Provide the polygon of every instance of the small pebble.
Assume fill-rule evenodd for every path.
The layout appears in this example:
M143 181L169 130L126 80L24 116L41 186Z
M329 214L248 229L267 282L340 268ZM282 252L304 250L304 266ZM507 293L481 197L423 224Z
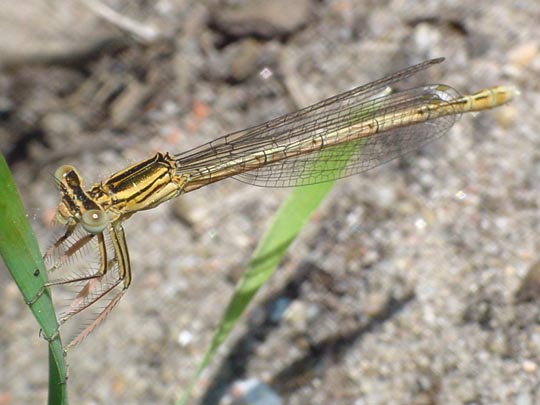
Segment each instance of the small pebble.
M522 43L515 48L509 53L508 58L509 62L524 68L532 64L533 60L540 54L540 46L537 41L533 42Z
M532 373L536 373L538 369L538 365L534 362L530 360L524 360L522 363L522 369L526 372L532 374Z
M220 8L218 13L214 14L214 25L221 31L228 35L235 37L243 37L252 36L264 38L271 38L291 34L306 24L310 15L311 4L310 0L297 0L293 2L286 0L277 0L271 1L258 0L247 2L240 7L228 8Z
M244 380L240 380L233 383L229 391L226 395L220 402L221 405L227 405L231 404L238 405L279 405L283 404L283 401L279 395L270 387L266 384L254 378Z

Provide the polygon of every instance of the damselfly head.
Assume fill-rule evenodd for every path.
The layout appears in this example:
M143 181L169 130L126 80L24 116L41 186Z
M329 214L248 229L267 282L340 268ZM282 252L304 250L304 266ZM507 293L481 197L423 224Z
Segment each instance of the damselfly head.
M56 186L61 191L62 199L59 204L53 221L58 224L62 225L73 226L78 222L77 218L79 214L75 204L73 204L73 199L77 190L82 189L82 179L75 168L70 165L62 165L56 169L54 175Z
M108 216L101 208L87 193L84 189L84 184L82 178L78 172L73 166L67 165L63 165L56 170L54 175L57 186L61 192L62 198L58 206L54 221L60 224L70 226L74 226L80 223L85 230L93 235L102 232L109 222Z

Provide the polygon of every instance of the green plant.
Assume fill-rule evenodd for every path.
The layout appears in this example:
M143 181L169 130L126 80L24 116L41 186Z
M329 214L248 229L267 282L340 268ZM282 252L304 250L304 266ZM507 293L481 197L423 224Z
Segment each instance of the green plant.
M36 239L33 233L25 212L23 205L8 167L3 156L0 154L0 253L8 270L15 281L27 303L32 302L41 290L47 279L45 268ZM58 325L50 294L47 290L29 306L41 328L44 336L49 342L49 404L67 404L66 381L66 368L60 336L56 333Z

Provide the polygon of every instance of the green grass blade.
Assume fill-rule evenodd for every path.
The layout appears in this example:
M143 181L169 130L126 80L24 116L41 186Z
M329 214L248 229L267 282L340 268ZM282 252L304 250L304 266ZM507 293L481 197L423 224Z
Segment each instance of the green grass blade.
M334 185L335 180L323 183L300 187L293 189L276 214L270 226L265 233L253 254L245 272L237 284L234 294L213 337L210 347L201 362L191 383L178 403L183 404L187 401L195 383L204 369L208 365L239 319L245 309L259 289L273 273L282 259L288 248L309 219L311 215ZM339 173L347 165L347 159L339 160L326 160L324 151L318 161L313 167L315 173L318 165L324 165L324 171L334 170L338 173L330 178L340 178ZM344 150L343 154L349 157L356 151L351 148ZM336 152L328 149L329 156Z
M0 253L6 266L21 292L26 303L31 301L41 289L47 278L45 268L37 242L27 219L23 205L8 167L3 156L0 154ZM67 404L67 399L65 379L66 370L61 341L58 337L49 343L49 404ZM30 307L43 332L44 336L51 337L57 329L57 320L50 295L47 291L34 303Z

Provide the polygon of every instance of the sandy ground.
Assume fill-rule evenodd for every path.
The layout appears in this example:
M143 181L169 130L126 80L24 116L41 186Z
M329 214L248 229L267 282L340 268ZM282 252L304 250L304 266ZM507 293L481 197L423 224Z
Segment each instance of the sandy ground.
M365 174L341 180L296 241L280 267L196 386L192 403L227 403L225 392L251 378L286 404L323 404L540 403L540 270L538 250L540 239L540 3L534 0L457 2L427 1L276 1L264 6L255 2L169 1L110 4L136 24L119 29L117 15L109 22L87 7L35 0L14 3L0 11L0 64L0 147L10 164L43 249L59 232L49 226L58 198L51 175L60 163L76 165L88 183L103 180L114 171L158 151L178 152L309 104L428 58L444 56L447 62L415 77L416 84L443 82L463 92L500 84L516 85L522 94L510 105L490 112L464 116L446 136L414 153ZM201 359L237 281L256 244L288 190L253 187L229 179L133 217L125 224L135 278L126 296L103 325L69 355L71 402L79 404L170 403L179 398ZM43 403L47 395L47 347L7 271L0 271L0 404Z

